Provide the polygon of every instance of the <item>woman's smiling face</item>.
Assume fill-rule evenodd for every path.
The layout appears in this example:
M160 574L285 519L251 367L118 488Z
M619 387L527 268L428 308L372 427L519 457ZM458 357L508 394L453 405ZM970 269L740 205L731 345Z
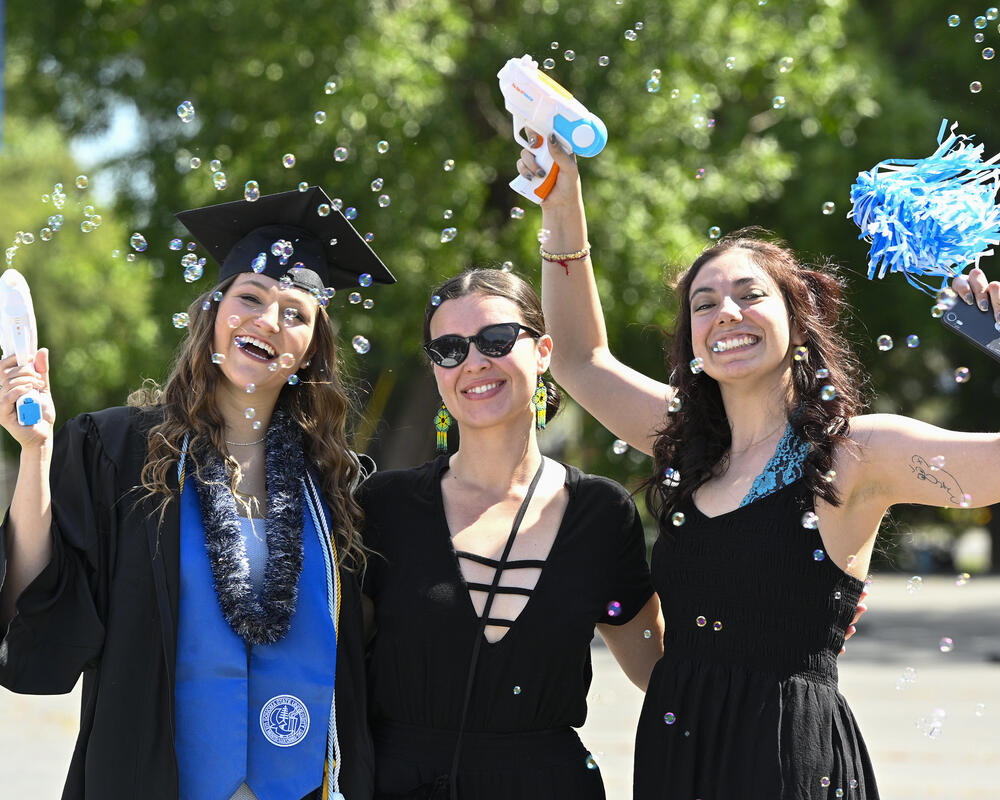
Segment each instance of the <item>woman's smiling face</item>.
M290 375L309 357L318 311L316 302L308 293L296 288L283 289L274 278L252 273L242 273L236 277L219 302L213 337L214 352L223 356L220 367L227 380L242 392L252 383L258 392L271 390L276 397Z
M780 288L765 270L755 264L746 250L732 248L705 262L692 282L688 298L690 307L692 347L694 355L702 359L705 373L721 383L778 371L789 362L791 345L801 343L803 336L791 325L789 312Z

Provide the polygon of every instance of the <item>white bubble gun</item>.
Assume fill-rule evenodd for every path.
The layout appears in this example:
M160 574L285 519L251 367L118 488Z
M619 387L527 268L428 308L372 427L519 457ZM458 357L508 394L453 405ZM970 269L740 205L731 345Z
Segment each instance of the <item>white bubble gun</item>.
M562 86L538 69L538 63L527 54L518 59L511 58L497 74L506 109L513 117L514 140L532 151L539 165L546 173L543 178L518 176L510 184L511 188L534 203L542 203L556 181L558 170L548 151L546 141L553 133L564 150L586 157L596 156L607 144L607 129L602 120L590 112ZM526 127L541 134L541 142L530 143L523 134Z
M15 353L18 366L23 366L33 361L37 350L37 331L30 290L24 277L15 269L11 268L0 274L0 344L4 358ZM32 426L39 422L42 415L37 391L33 390L17 400L16 407L18 420L21 425Z

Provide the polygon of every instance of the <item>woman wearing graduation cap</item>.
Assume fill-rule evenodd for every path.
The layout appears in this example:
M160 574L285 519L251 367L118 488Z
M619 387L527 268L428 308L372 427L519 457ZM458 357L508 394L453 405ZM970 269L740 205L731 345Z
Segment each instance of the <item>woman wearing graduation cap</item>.
M0 422L21 445L21 465L9 515L0 530L0 622L7 633L0 644L0 683L18 693L63 693L84 676L80 731L63 798L182 800L371 798L372 752L366 729L359 594L355 574L363 561L354 491L362 466L345 444L347 401L338 374L335 342L323 302L325 288L356 284L361 272L384 284L395 280L338 211L317 212L330 199L318 188L180 213L179 219L222 265L219 284L191 304L189 332L163 390L137 392L130 405L77 416L53 436L54 406L48 392L49 356L42 350L33 364L19 369L11 357L0 363ZM33 428L19 426L13 413L16 399L33 388L42 391L43 420Z

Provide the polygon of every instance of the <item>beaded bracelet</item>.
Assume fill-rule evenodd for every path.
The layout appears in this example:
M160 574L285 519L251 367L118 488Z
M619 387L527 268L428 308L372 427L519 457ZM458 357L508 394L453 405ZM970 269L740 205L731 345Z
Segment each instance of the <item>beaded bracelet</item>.
M548 252L540 245L539 252L543 260L562 265L567 275L569 274L569 267L567 262L575 260L580 260L589 256L591 251L589 242L582 249L574 252L558 254Z

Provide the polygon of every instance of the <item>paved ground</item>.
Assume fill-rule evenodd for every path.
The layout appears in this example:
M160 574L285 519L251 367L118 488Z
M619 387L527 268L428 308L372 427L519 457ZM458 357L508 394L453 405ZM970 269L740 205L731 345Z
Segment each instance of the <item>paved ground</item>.
M975 578L959 588L951 578L926 578L916 594L907 594L904 577L877 576L871 590L871 609L841 662L841 687L855 711L875 763L883 800L993 800L1000 795L1000 578ZM0 800L52 800L58 797L75 734L78 693L60 697L20 697L0 690ZM594 678L590 718L581 735L600 761L610 800L629 800L633 729L642 695L622 676L604 646L594 647ZM937 708L944 712L938 736L929 738L916 726L920 719L932 719ZM907 667L916 671L916 679L897 691L896 685ZM943 636L954 639L954 650L942 654L938 645Z

